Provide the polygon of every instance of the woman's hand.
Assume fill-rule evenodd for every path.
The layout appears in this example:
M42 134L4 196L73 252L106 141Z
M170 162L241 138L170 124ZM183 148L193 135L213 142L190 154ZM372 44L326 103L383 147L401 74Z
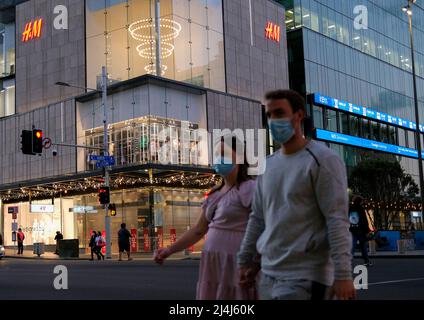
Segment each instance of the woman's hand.
M171 254L169 248L164 248L160 249L156 250L154 256L154 261L158 264L162 265L166 258L167 259Z

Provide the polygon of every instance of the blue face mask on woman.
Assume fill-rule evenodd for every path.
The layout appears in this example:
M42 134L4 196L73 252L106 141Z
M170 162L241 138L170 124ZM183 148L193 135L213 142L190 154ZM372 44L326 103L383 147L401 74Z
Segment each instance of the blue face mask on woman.
M268 123L273 140L281 144L285 144L286 143L295 135L295 131L291 122L291 119L269 119Z
M213 165L213 169L214 169L216 173L224 177L226 177L234 170L235 166L234 164L230 163L231 161L227 159L218 158L216 162L218 162L217 163Z

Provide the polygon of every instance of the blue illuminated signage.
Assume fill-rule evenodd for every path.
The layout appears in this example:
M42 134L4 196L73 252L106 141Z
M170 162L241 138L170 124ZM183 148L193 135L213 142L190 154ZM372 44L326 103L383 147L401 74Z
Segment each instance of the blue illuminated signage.
M367 118L381 121L390 124L395 125L411 130L415 130L415 122L414 122L397 117L365 107L360 106L350 103L319 94L320 93L314 93L314 103L317 104L322 105L354 114L356 114ZM421 132L424 132L424 126L420 124L419 128Z
M407 157L418 158L418 151L414 149L399 146L365 139L347 135L325 130L320 129L316 129L316 139L331 142L364 148L397 155ZM424 151L423 156L424 158Z

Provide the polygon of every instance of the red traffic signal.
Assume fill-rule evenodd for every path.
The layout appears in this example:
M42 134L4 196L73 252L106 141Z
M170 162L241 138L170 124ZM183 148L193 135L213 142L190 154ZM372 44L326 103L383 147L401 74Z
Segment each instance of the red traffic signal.
M98 199L99 197L99 203L103 205L109 204L110 202L110 188L108 187L101 187L99 190Z

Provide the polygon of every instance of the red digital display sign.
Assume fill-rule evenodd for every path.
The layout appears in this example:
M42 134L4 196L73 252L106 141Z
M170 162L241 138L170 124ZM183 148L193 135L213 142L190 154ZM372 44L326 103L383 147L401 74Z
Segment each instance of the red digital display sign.
M39 38L40 38L42 34L43 20L43 19L39 18L41 19L34 20L27 23L22 34L22 42L27 42L34 39Z
M272 22L267 22L267 24L265 30L265 37L270 40L274 41L278 43L280 42L281 34L281 28L279 25Z

